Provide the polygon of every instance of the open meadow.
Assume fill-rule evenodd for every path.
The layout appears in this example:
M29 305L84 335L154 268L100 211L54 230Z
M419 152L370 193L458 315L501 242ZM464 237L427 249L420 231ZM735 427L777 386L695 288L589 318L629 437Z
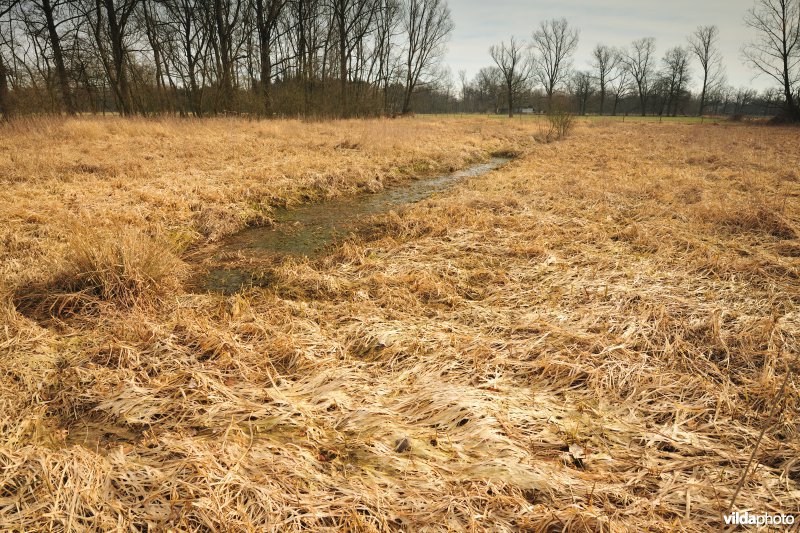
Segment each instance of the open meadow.
M20 120L0 127L0 522L3 530L238 531L348 530L363 531L719 531L728 510L800 514L800 153L798 129L754 124L580 120L570 136L544 143L537 120L419 116L414 118L329 122L89 118ZM199 282L218 247L243 227L275 224L278 209L375 192L421 177L460 169L497 155L514 156L507 164L423 200L373 217L314 257L279 256L253 260L234 254L229 260L269 281L228 295L206 290Z

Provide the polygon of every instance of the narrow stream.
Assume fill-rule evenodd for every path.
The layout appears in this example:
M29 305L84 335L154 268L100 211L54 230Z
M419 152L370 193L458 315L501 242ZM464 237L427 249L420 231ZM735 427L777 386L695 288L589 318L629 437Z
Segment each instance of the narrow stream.
M323 253L326 245L356 229L367 217L387 212L400 205L409 204L425 199L436 193L444 191L466 178L479 176L497 168L508 162L508 158L496 157L485 163L475 165L453 173L415 180L372 194L362 195L309 204L289 209L277 209L274 215L275 226L247 228L227 238L220 247L215 259L232 254L238 254L245 257L262 258L276 255L315 256ZM231 294L247 286L262 282L246 269L218 267L210 269L205 281L206 290Z

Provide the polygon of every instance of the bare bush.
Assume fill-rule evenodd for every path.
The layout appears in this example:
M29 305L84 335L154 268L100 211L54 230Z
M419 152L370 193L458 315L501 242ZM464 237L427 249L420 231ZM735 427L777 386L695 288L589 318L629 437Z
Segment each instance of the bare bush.
M568 135L572 130L574 126L574 115L562 108L554 108L546 114L546 122L540 132L539 136L539 140L548 143L562 139Z

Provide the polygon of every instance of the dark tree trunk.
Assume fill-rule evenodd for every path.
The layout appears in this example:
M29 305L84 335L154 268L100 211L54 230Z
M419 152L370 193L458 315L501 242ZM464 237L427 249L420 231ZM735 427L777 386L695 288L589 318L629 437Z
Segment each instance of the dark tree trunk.
M220 76L220 103L222 112L228 112L232 110L233 96L232 64L230 34L226 16L223 9L222 0L214 0L214 14L220 50L219 49L221 71Z
M166 89L165 84L163 79L161 43L159 41L156 28L156 24L146 2L143 6L143 11L147 38L153 52L153 57L155 69L156 95L156 108L157 112L163 112L165 109L166 94L165 93Z
M112 85L119 108L119 112L123 115L128 116L133 113L133 105L125 64L126 55L123 41L124 37L113 0L104 0L104 4L108 18L108 27L112 50L113 74Z
M199 117L203 115L201 96L199 87L197 82L195 68L193 63L189 68L190 88L189 102L192 111L195 116Z
M192 39L192 25L193 17L191 13L187 13L186 17L182 23L183 29L182 39L186 57L187 67L187 75L189 79L189 85L187 97L188 106L192 113L197 117L202 116L202 108L201 95L197 80L197 65L199 52L193 52Z
M271 72L272 68L271 61L270 38L269 31L264 27L263 12L263 0L256 0L259 7L258 12L258 18L260 46L260 85L263 101L263 111L266 116L270 116L272 112L271 83Z
M256 20L259 37L260 59L260 86L263 104L263 111L266 116L271 116L273 106L271 90L272 62L271 52L273 30L283 4L283 0L268 0L269 4L267 9L265 9L264 0L256 0Z
M698 116L702 116L704 111L707 87L707 83L708 71L706 68L704 71L704 76L701 94L699 107Z
M9 120L13 115L13 110L9 94L7 69L1 53L0 55L0 113L2 113L4 120Z
M402 109L402 114L405 115L410 113L411 109L410 105L411 97L414 87L412 76L412 62L410 58L408 59L407 66L408 70L406 80L404 95Z
M646 97L640 85L639 90L639 95L641 111L641 116L645 117L646 113Z
M599 115L603 116L604 112L604 104L605 100L606 92L605 88L601 88L600 94L600 98Z
M340 113L343 118L347 117L349 113L348 91L347 46L345 0L340 0L337 4L337 14L336 12L337 24L338 40L340 87L340 99L341 109Z
M507 83L508 101L508 114L509 118L513 118L513 108L514 110L513 103L514 105L513 98L513 88L511 83Z
M783 80L785 103L785 116L784 118L790 121L800 121L800 109L791 89L791 83L789 75L789 62L788 53L783 53Z
M53 50L53 56L63 105L68 114L74 115L76 111L73 97L71 92L63 58L63 54L59 35L55 24L52 5L50 0L42 0L42 7L44 15L51 46Z

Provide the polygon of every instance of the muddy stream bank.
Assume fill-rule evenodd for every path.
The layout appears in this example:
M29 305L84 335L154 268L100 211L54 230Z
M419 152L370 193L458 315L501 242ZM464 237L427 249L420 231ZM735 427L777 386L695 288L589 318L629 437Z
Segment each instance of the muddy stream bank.
M246 268L226 264L225 257L259 259L286 255L315 257L325 252L328 245L355 230L370 217L388 212L395 208L423 200L437 193L445 191L466 178L481 176L507 163L511 159L506 157L495 157L490 160L452 173L414 180L374 193L308 204L293 208L276 210L273 217L274 224L270 226L247 228L225 239L217 249L201 285L208 291L232 294L249 286L266 284L267 280L262 279Z

